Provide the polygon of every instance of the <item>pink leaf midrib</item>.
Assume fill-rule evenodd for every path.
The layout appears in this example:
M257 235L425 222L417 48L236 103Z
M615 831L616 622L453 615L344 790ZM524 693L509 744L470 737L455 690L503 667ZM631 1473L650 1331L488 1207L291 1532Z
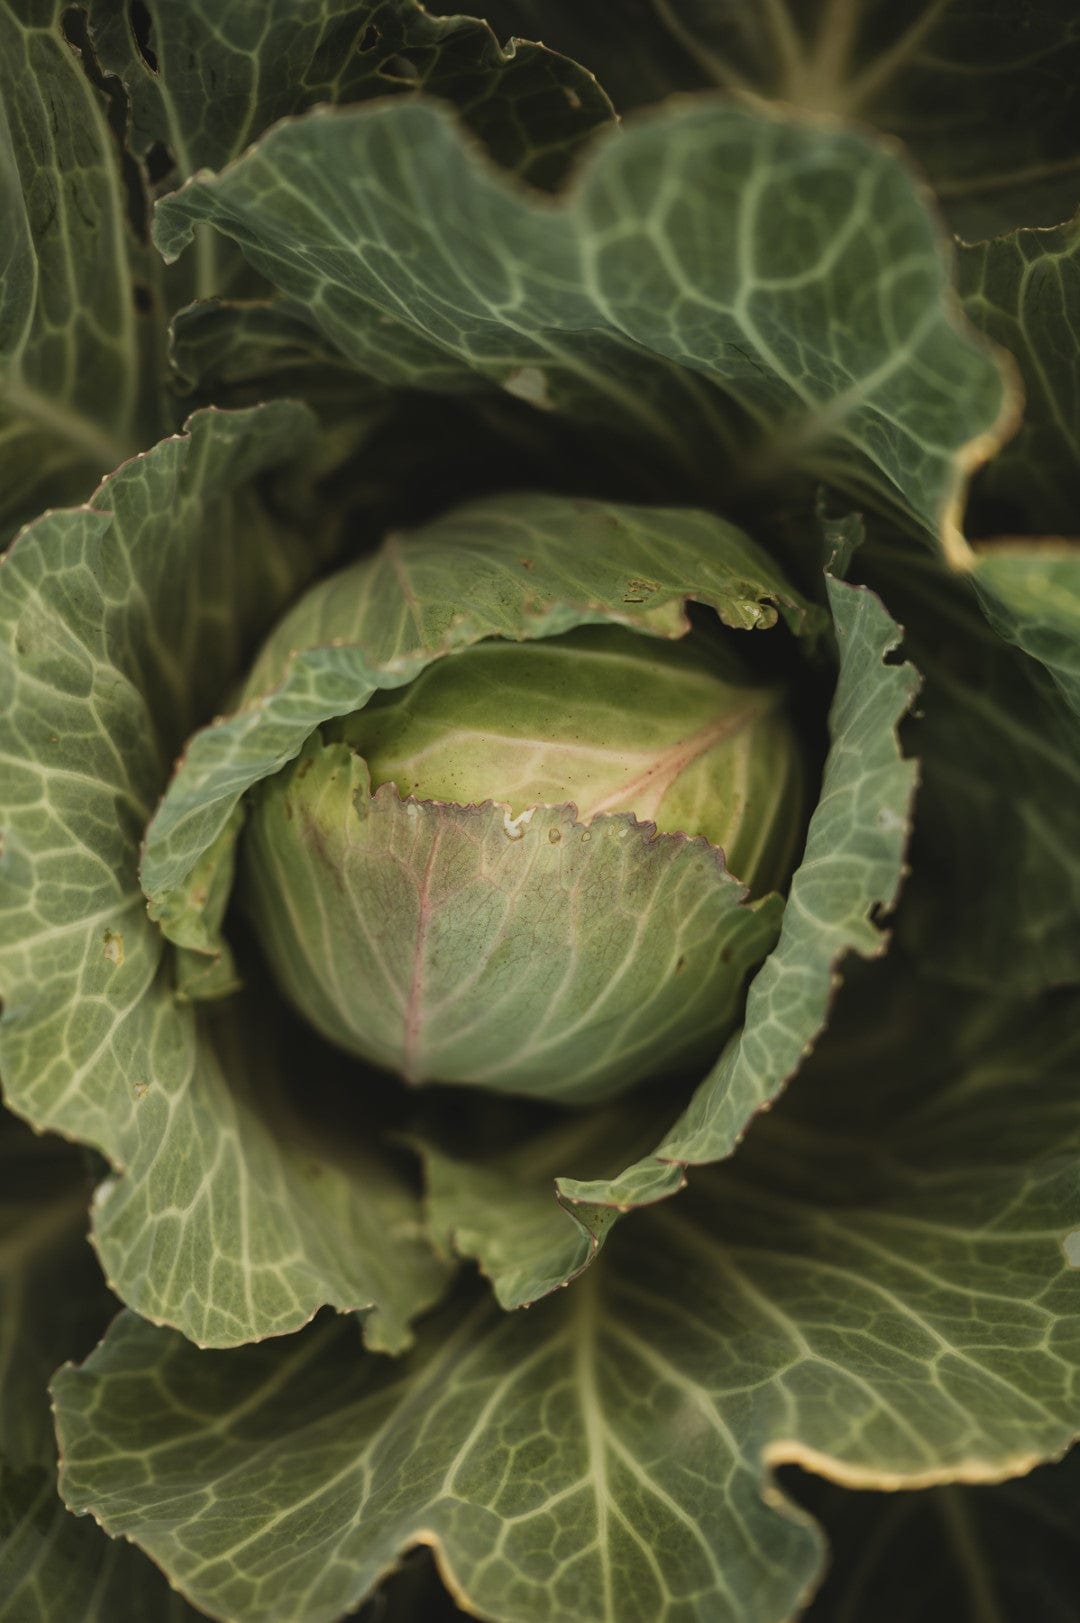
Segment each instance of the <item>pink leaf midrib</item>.
M428 931L434 911L431 898L431 880L440 840L440 831L437 826L432 833L431 844L418 889L418 914L410 983L404 1014L403 1045L403 1073L406 1081L416 1083L422 1080L418 1064L422 1015L424 958Z

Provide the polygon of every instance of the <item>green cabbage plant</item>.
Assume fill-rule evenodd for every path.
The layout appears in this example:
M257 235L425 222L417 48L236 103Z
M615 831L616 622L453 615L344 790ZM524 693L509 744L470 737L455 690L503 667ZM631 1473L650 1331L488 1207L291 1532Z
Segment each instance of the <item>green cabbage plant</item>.
M1065 0L709 4L490 0L483 18L436 14L412 0L0 0L0 995L0 1619L5 1623L321 1623L479 1617L498 1623L763 1623L1074 1616L1080 1431L1080 173L1080 36Z

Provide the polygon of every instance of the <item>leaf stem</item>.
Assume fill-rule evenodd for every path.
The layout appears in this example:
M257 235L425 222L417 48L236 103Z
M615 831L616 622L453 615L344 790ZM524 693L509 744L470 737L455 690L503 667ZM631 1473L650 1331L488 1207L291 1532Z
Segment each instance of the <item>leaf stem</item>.
M688 57L705 73L714 79L718 86L752 105L765 105L767 98L754 89L750 81L732 66L718 53L703 45L675 13L667 0L653 0L654 11L662 25Z
M81 1187L75 1194L43 1206L31 1217L24 1217L14 1231L0 1243L0 1268L9 1273L26 1268L31 1258L40 1252L52 1248L69 1229L77 1239L81 1226L85 1224L87 1209L87 1194Z
M857 29L859 8L857 0L827 0L817 34L808 77L820 97L813 105L839 108L844 104L843 82L849 68Z
M217 247L215 229L207 223L194 225L194 242L196 261L195 298L200 301L210 299L220 291L217 282Z
M596 1545L601 1571L605 1604L605 1617L614 1617L614 1592L608 1524L609 1508L606 1425L596 1368L599 1324L596 1275L593 1269L578 1282L576 1301L579 1313L575 1361L575 1377L587 1455L587 1472L596 1510Z
M764 0L763 8L766 26L772 37L777 54L782 66L782 83L792 86L801 81L804 62L804 46L792 17L784 0Z
M850 116L857 114L868 100L899 70L932 30L951 0L931 0L925 11L893 43L889 48L878 53L863 73L853 78L847 89L846 112Z
M1072 173L1080 168L1080 155L1074 154L1061 159L1041 162L1010 170L1004 169L980 175L940 179L934 182L937 198L956 198L1000 192L1014 187L1029 186L1038 181Z
M959 1563L970 1592L972 1623L1009 1623L987 1572L984 1556L968 1509L963 1498L963 1490L953 1486L937 1489L935 1497L941 1519L955 1546Z

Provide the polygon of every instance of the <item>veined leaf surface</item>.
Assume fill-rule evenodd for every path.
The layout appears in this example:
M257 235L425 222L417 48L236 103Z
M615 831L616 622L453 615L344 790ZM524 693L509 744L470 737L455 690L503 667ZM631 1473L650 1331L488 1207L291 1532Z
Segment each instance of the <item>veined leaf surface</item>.
M972 515L979 533L997 538L956 550L956 565L969 570L994 628L1047 667L1072 710L1080 715L1080 439L1076 427L1080 410L1080 334L1075 313L1080 296L1080 219L1079 215L1053 231L1019 231L1002 239L960 249L958 268L965 309L973 323L1012 353L1020 368L1026 398L1024 416L1016 435L980 474L973 489Z
M313 114L281 125L216 177L197 178L157 206L155 240L169 259L179 255L203 221L236 241L254 266L310 316L361 373L448 393L499 386L599 431L618 431L695 493L739 480L759 488L794 470L807 470L936 534L952 527L966 469L991 451L1015 415L1005 380L992 353L955 320L945 246L916 186L891 150L833 125L705 101L640 121L600 141L556 204L512 185L485 162L441 109L418 103Z
M135 302L136 246L131 236L120 165L104 104L60 30L63 0L13 0L0 11L0 213L4 222L3 262L0 277L0 542L44 506L81 498L139 446L145 433L140 322ZM149 429L151 436L163 422L151 404Z
M0 1372L0 1616L8 1623L145 1623L148 1616L166 1623L190 1623L196 1615L145 1557L128 1545L110 1542L91 1520L72 1517L57 1498L55 1446L46 1386L58 1363L78 1350L89 1351L117 1309L105 1286L84 1235L91 1180L86 1156L53 1138L38 1138L6 1111L0 1110Z
M210 411L105 482L90 506L46 515L23 533L4 560L0 642L2 742L8 804L0 877L3 905L0 965L5 1003L1 1031L5 1098L22 1117L98 1147L117 1171L96 1193L93 1233L107 1278L121 1296L154 1320L177 1324L199 1341L221 1345L296 1328L328 1298L345 1308L379 1308L368 1325L376 1345L400 1346L412 1311L437 1293L443 1276L415 1232L415 1201L403 1182L373 1154L348 1167L313 1146L301 1119L281 1094L277 1058L262 1047L258 1020L223 1025L193 1010L178 985L172 952L147 914L137 875L139 842L174 755L192 724L209 713L267 623L319 563L320 541L271 518L251 483L303 447L313 428L309 413L293 402L231 415Z
M1073 1081L1076 1001L1044 1019L1037 1044L1002 1022L946 1061L917 1103L895 1086L928 1051L919 1012L901 1037L887 1024L875 1049L856 1018L851 1053L820 1051L814 1109L766 1118L747 1139L748 1161L696 1177L689 1195L623 1224L597 1269L526 1314L505 1316L485 1300L453 1308L431 1322L414 1353L395 1365L361 1355L350 1323L327 1320L286 1343L208 1355L125 1314L84 1367L62 1371L55 1384L67 1501L149 1548L183 1590L216 1615L238 1620L332 1619L359 1599L407 1544L434 1542L446 1581L468 1608L514 1623L784 1620L807 1598L822 1569L821 1535L769 1483L768 1467L794 1460L857 1487L1000 1480L1060 1451L1080 1427L1080 1305L1074 1268L1077 1134Z

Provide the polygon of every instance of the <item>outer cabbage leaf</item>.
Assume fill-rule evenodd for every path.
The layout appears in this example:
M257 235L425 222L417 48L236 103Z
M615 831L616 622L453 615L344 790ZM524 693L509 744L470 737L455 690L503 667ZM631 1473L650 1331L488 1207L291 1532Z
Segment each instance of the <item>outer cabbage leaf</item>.
M969 238L1004 231L1018 224L1052 225L1070 213L1080 195L1080 148L1075 87L1080 66L1080 30L1072 0L1041 0L1037 8L1007 0L920 0L900 8L884 0L774 0L767 4L721 5L705 0L601 0L585 7L572 0L490 0L484 11L499 32L543 39L593 68L621 110L664 98L674 90L716 87L752 104L765 97L877 126L904 141L926 172L953 228Z
M827 583L840 654L840 671L828 721L832 743L802 859L793 879L779 945L751 986L743 1031L658 1150L658 1159L694 1163L717 1159L735 1149L750 1109L762 1110L811 1048L824 1025L837 984L836 965L850 951L870 959L884 952L888 939L878 920L895 906L904 870L903 863L917 778L917 764L902 757L894 729L918 692L919 677L912 665L888 659L900 642L899 630L874 594L830 579Z
M511 1118L494 1137L469 1101L459 1102L449 1122L445 1109L424 1115L411 1140L424 1165L428 1226L435 1242L447 1254L475 1259L500 1304L507 1311L529 1305L580 1275L621 1213L617 1206L593 1206L584 1220L568 1223L563 1207L553 1198L557 1179L570 1173L597 1180L603 1176L613 1179L650 1152L669 1127L675 1102L669 1080L650 1093L637 1092L609 1106L550 1122Z
M90 1521L74 1519L57 1498L54 1439L46 1386L59 1361L88 1352L115 1310L84 1237L90 1181L88 1161L78 1152L54 1139L37 1139L8 1113L0 1110L0 1425L0 1616L13 1623L144 1623L148 1615L168 1623L185 1623L196 1615L142 1555L128 1546L110 1543Z
M495 160L537 185L555 185L592 130L613 118L609 101L589 72L539 45L512 45L503 51L486 23L470 17L434 18L414 0L276 0L256 6L152 1L136 10L122 0L90 0L92 40L102 67L122 83L127 97L127 145L140 162L151 195L171 190L201 170L222 168L271 124L320 104L348 104L393 94L425 93L452 102ZM163 292L151 291L170 311L182 306L174 318L178 340L173 352L187 383L206 329L206 300L215 300L213 348L205 358L216 376L225 349L261 347L260 379L274 375L297 339L298 316L257 297L266 289L232 246L208 229L198 231L192 261L169 272ZM306 376L290 367L293 390L304 384L303 397L325 403L327 362L309 322ZM219 404L240 402L204 386L202 394ZM329 393L343 395L330 364Z
M1080 978L1080 726L1042 666L993 633L968 578L952 576L926 552L891 538L871 541L859 555L860 566L905 625L905 646L924 678L918 718L908 727L905 743L921 762L919 807L900 932L927 975L992 990L1033 993Z
M170 1588L158 1570L139 1552L122 1543L110 1541L90 1519L75 1519L57 1497L55 1471L37 1468L14 1473L0 1460L0 1613L7 1623L132 1623L197 1623L203 1616Z
M498 386L600 433L620 435L693 499L717 502L807 469L935 534L951 529L966 467L988 454L1013 415L1006 382L993 355L955 320L945 248L919 191L892 151L840 127L708 101L653 117L599 142L555 206L492 170L443 109L419 103L313 113L275 129L216 177L197 178L157 205L155 239L168 258L180 254L201 221L216 225L365 375L454 393Z
M95 1197L94 1237L109 1283L149 1318L179 1325L198 1341L221 1344L296 1328L327 1299L348 1308L377 1308L368 1323L373 1345L401 1346L408 1316L438 1290L441 1277L416 1234L413 1196L391 1169L362 1152L357 1165L314 1144L302 1118L281 1094L276 1060L257 1041L265 1021L216 1022L195 1012L182 995L184 972L147 916L137 877L139 842L177 747L244 665L251 643L320 562L319 527L304 536L261 505L251 482L302 449L313 428L305 408L281 403L236 415L208 412L192 418L188 435L166 441L110 477L87 507L47 514L23 533L4 560L0 639L0 710L7 805L0 871L0 966L5 1004L0 1031L6 1100L21 1116L100 1148L117 1170Z
M1047 667L1075 715L1080 716L1080 541L1053 545L1004 545L979 548L971 575L991 624L1004 636Z
M126 1314L81 1369L66 1368L54 1382L68 1501L151 1550L181 1588L214 1614L235 1620L332 1619L366 1593L408 1544L434 1543L445 1581L470 1610L515 1622L786 1619L821 1573L822 1539L769 1480L768 1467L794 1460L857 1487L1000 1480L1060 1451L1080 1426L1080 1312L1070 1248L1077 1221L1076 1005L990 1012L951 999L892 1010L862 984L849 1003L848 1043L834 1036L781 1109L754 1126L738 1163L700 1176L685 1199L641 1214L620 1229L599 1267L526 1314L504 1315L486 1300L459 1303L430 1322L415 1352L394 1365L360 1355L348 1323L325 1321L287 1342L209 1355ZM927 1022L948 1008L965 1033L944 1049ZM868 1041L867 1011L881 1018Z
M0 1450L8 1467L50 1466L56 1456L46 1393L47 1380L64 1357L81 1356L89 1350L115 1309L84 1237L91 1184L89 1161L73 1148L52 1138L37 1138L8 1112L0 1110L0 1162L3 1172L3 1192L0 1201L0 1359Z
M80 498L138 446L145 432L140 325L135 303L136 249L129 237L126 201L115 145L102 100L60 30L63 0L12 0L0 10L0 214L5 222L0 278L0 541L45 506ZM150 412L149 434L158 430L158 419Z
M995 240L958 248L956 265L959 289L969 321L1013 355L1022 376L1025 400L1023 417L1015 434L975 478L971 495L971 530L976 534L1074 535L1080 526L1080 448L1076 429L1080 405L1080 221L1080 214L1055 230L1022 230Z
M120 0L90 0L94 40L104 65L122 77L131 102L129 141L140 158L163 146L173 160L173 184L203 169L220 169L276 121L320 104L343 105L402 92L423 93L452 102L498 161L537 185L555 184L591 130L612 119L610 104L591 73L542 46L512 43L503 51L486 22L469 16L435 17L413 0L270 0L257 6L216 7L211 0L190 0L180 7L165 0L146 0L137 36L129 7ZM203 244L202 293L216 293L213 245Z
M233 301L206 297L179 311L171 327L170 355L178 389L186 395L198 390L200 396L232 406L260 402L283 394L303 400L326 416L330 405L353 415L366 409L385 410L390 393L383 385L371 384L367 389L338 351L318 334L301 310L280 299Z
M974 486L971 520L976 533L1001 536L997 541L953 548L956 566L969 570L994 628L1047 666L1072 709L1080 715L1080 460L1080 412L1080 219L1080 215L1054 231L1020 231L1007 238L961 249L958 266L965 309L973 323L1012 352L1021 370L1027 405L1018 433L980 474ZM1041 536L1037 542L1023 538L1032 533Z
M13 0L0 19L0 191L8 232L0 283L0 464L5 492L0 514L0 534L6 535L44 508L80 498L104 475L179 420L163 384L166 316L194 295L250 293L265 285L211 232L200 232L195 262L163 277L160 258L144 243L146 196L185 180L203 166L223 165L275 120L325 101L344 102L419 90L450 100L495 158L538 185L553 185L594 128L611 120L611 106L589 72L538 45L502 51L486 23L471 18L435 19L411 0L281 0L257 8L151 4L136 9L118 0L94 0L84 9L49 0ZM113 133L127 111L124 151Z

